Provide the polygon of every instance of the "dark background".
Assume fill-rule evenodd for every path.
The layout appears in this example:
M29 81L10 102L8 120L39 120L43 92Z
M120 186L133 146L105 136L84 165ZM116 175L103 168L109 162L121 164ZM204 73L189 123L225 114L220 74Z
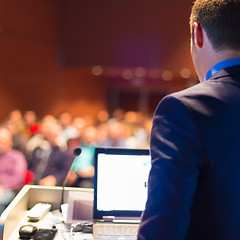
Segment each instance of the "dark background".
M152 114L159 100L165 95L172 92L181 90L196 83L196 75L193 67L189 50L190 37L189 30L189 17L193 0L66 0L0 0L0 120L4 119L11 110L18 109L22 111L33 110L41 117L47 114L56 115L62 111L68 110L75 116L90 115L95 117L100 110L106 110L110 112L120 107L126 110L134 110ZM100 72L93 74L92 68L97 65Z

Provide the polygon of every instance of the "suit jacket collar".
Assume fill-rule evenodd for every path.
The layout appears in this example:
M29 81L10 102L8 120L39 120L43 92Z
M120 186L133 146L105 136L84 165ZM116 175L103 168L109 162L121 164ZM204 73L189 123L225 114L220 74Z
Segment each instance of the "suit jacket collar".
M236 66L229 67L221 70L216 73L212 76L211 77L208 81L212 79L216 79L218 78L230 76L233 77L235 76L238 77L238 78L240 82L240 65L234 65Z
M215 74L219 71L230 67L240 65L240 58L232 58L234 59L230 59L224 60L220 62L219 62L212 67L207 73L205 79L205 81L212 77Z

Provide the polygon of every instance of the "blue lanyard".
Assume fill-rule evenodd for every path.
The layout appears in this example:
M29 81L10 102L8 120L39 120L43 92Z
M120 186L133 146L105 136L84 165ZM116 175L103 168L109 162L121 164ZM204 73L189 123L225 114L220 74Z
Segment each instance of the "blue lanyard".
M235 59L231 59L225 60L223 61L218 63L208 71L206 75L205 80L206 81L216 73L221 70L226 68L238 65L240 65L240 58L233 58Z

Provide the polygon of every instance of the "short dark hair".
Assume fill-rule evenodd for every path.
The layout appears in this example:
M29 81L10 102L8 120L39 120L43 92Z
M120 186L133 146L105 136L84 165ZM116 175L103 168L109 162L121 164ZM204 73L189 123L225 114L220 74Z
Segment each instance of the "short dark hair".
M240 0L196 0L193 5L191 14L190 19L190 29L193 40L193 23L196 22L200 24L205 31L212 45L215 50L228 49L240 49Z

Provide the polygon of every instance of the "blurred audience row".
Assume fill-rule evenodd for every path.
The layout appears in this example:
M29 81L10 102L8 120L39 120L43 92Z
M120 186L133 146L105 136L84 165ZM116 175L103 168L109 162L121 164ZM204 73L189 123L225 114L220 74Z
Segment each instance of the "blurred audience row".
M67 185L78 187L92 187L94 171L93 162L95 147L113 147L136 148L149 148L149 136L151 128L152 117L147 117L139 112L125 112L120 109L116 109L110 118L106 111L99 112L97 120L89 116L75 117L74 119L69 112L63 112L56 117L51 115L47 115L39 119L34 111L27 111L23 113L18 110L13 110L1 124L0 131L0 214L24 184L36 184L46 186L51 186L62 185L65 178L74 158L73 151L76 147L80 147L82 150L81 154L75 159L68 178Z

